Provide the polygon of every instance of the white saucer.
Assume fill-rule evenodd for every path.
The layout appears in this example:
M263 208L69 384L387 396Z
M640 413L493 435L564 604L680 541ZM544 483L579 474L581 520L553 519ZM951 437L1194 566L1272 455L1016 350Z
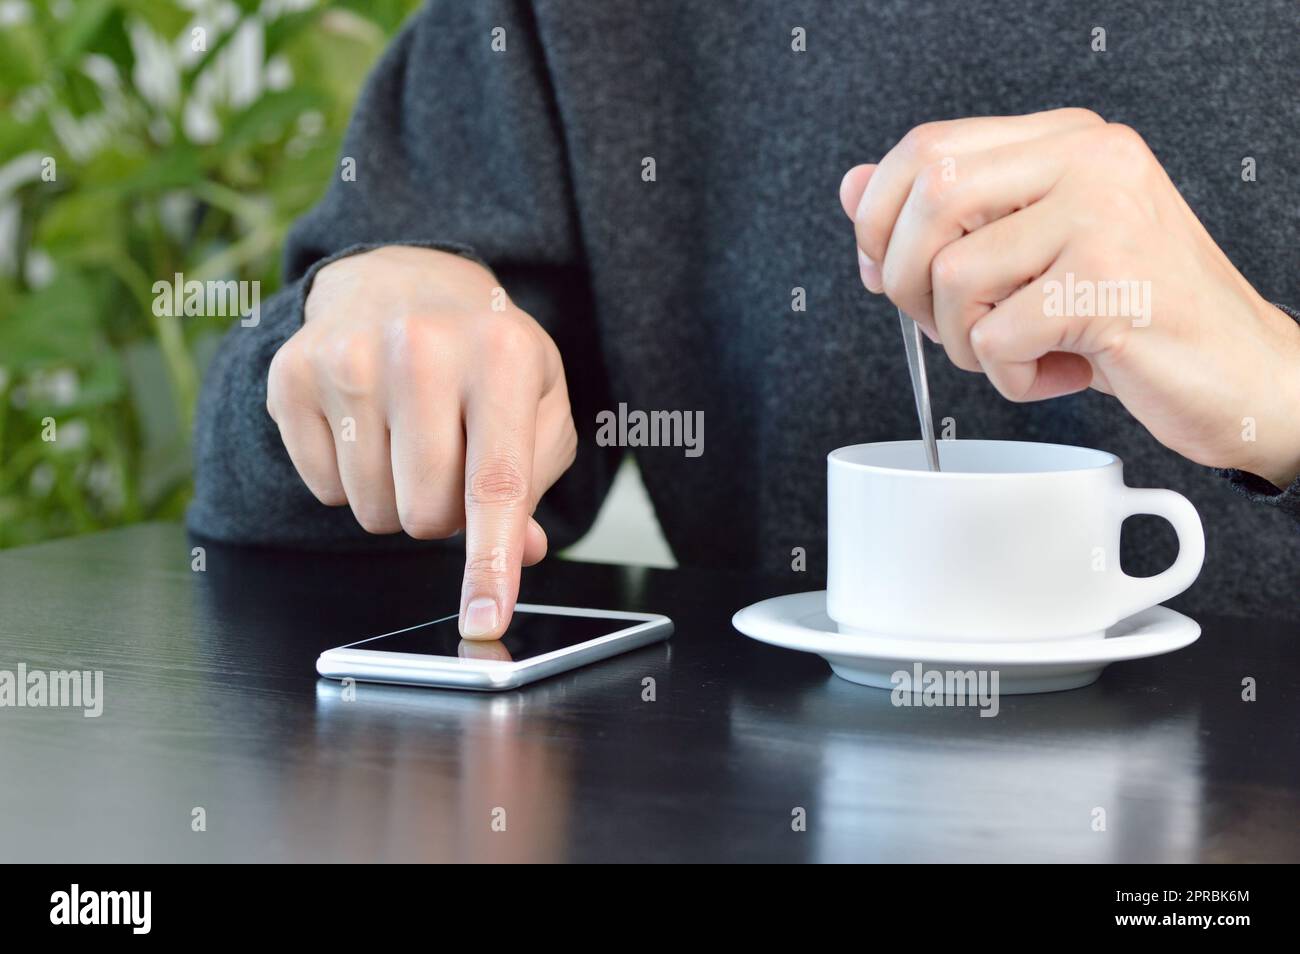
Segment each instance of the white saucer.
M999 694L1023 694L1079 688L1095 682L1108 663L1165 654L1185 647L1200 638L1199 623L1165 606L1156 606L1128 617L1106 631L1105 638L1028 642L984 642L922 641L840 633L825 611L825 590L766 599L736 612L732 625L747 636L772 645L822 655L837 675L854 683L893 690L892 675L902 669L911 672L916 663L933 670L997 670Z

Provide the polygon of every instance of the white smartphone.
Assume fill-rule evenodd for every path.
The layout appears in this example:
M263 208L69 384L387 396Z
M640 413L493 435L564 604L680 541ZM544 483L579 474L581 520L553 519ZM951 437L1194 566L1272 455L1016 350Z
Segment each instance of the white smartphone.
M456 614L326 651L317 658L317 673L328 678L422 686L493 691L512 688L669 638L674 628L670 619L661 615L519 603L504 637L498 641L461 640Z

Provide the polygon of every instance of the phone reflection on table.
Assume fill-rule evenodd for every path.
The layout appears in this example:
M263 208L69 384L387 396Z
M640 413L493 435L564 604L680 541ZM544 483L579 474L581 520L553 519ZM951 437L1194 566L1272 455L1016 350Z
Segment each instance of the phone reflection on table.
M554 684L534 686L529 692L485 693L321 679L316 684L316 743L321 749L355 754L328 764L310 780L311 797L327 800L340 824L332 847L338 855L388 861L439 860L528 863L563 858L569 835L574 767L571 753L546 726L571 689ZM499 642L473 644L490 652Z

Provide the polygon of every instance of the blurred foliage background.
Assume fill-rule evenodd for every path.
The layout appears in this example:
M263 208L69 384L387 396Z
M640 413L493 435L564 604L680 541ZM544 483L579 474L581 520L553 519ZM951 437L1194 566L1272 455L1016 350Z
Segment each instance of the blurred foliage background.
M185 280L260 280L263 300L279 286L280 248L289 224L316 201L337 169L339 141L365 73L419 0L218 0L0 0L0 548L142 520L180 518L191 489L189 434L202 369L230 318L153 316L153 284L183 272Z

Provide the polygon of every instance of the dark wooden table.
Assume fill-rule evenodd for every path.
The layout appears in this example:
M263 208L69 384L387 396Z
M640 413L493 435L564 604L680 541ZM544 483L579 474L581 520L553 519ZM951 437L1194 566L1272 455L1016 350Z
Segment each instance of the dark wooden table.
M502 695L364 685L350 702L312 668L320 650L441 615L455 606L460 570L453 554L323 555L207 546L205 571L192 570L191 540L177 525L149 525L0 553L0 668L103 670L105 704L97 720L72 709L0 708L0 860L511 860L1300 861L1300 646L1295 622L1206 618L1200 642L1169 657L1116 664L1092 688L1002 700L997 718L980 718L974 708L895 708L888 693L841 682L820 659L756 644L731 629L730 614L755 599L819 586L797 573L781 581L692 571L652 571L549 561L525 574L524 599L661 612L677 621L672 641ZM1257 702L1241 699L1247 676L1257 681ZM656 701L642 701L646 676L655 679ZM206 831L192 831L196 807L204 811ZM1106 831L1093 830L1097 807L1105 810ZM807 830L791 825L800 808Z

